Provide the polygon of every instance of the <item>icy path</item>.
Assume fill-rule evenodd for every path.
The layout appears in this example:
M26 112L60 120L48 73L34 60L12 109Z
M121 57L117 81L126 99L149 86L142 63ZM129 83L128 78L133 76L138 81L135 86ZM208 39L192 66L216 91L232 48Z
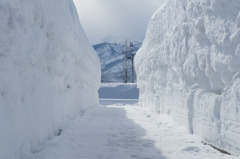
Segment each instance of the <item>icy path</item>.
M41 146L44 147L37 153L27 157L27 159L203 159L236 159L240 157L225 155L210 147L204 145L194 136L189 134L185 131L178 127L170 120L166 117L152 116L149 115L141 109L131 105L123 106L111 105L113 106L105 106L93 109L87 111L70 125L67 129L63 131L61 135L54 138L46 144Z

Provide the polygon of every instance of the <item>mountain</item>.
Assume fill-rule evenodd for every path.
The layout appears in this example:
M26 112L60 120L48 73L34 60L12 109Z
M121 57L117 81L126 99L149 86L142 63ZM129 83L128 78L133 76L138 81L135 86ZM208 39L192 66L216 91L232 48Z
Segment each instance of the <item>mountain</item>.
M100 59L101 65L102 74L101 81L104 83L108 83L112 82L113 83L120 82L124 82L124 76L125 58L126 46L125 44L117 43L110 43L104 42L106 43L101 43L93 46L93 47L96 51ZM132 82L132 68L131 60L128 60L128 82ZM134 42L133 45L133 49L132 49L135 56L136 51L141 47L141 43L137 42ZM134 69L134 81L136 81L136 74ZM130 53L130 48L128 45L128 53Z
M169 0L157 10L150 20L144 42L142 48L136 53L135 63L138 79L137 83L140 90L140 104L154 112L161 114L167 114L176 120L179 124L184 126L188 129L190 133L198 135L202 139L203 143L207 143L219 149L235 154L240 154L240 62L240 5L239 0L233 0L229 1L223 0Z

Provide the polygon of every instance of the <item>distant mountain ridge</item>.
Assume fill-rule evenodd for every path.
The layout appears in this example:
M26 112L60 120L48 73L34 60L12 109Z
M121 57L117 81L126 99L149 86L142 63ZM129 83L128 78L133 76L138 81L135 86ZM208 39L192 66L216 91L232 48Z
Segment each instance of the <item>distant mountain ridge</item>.
M93 47L96 51L99 57L101 64L102 74L101 81L104 83L111 83L124 82L124 76L123 72L125 63L125 53L123 52L126 52L126 44L116 43L111 43L106 42L94 45L93 46ZM131 62L129 60L128 65L128 82L131 82L132 80L131 66ZM133 45L133 51L135 54L137 50L141 47L142 43L138 42L134 42ZM136 80L136 74L134 70L134 76Z

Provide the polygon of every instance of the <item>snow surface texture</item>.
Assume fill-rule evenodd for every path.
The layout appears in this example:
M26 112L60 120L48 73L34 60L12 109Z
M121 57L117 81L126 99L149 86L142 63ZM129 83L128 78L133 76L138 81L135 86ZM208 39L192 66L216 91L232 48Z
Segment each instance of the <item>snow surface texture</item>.
M36 1L26 0L22 1L16 0L1 0L0 7L0 82L0 159L16 159L21 157L20 151L23 152L35 153L34 147L44 140L48 140L57 134L57 130L62 128L61 124L88 107L98 105L98 95L97 90L100 84L100 64L96 53L89 44L81 27L75 7L72 0L42 0Z
M119 104L118 106L116 105L97 107L93 109L90 109L76 119L68 125L67 129L63 130L61 135L56 137L40 146L37 153L24 156L24 159L238 159L240 157L223 154L208 145L204 145L195 135L191 135L184 129L178 125L168 117L164 116L152 115L140 108L132 105L127 105L123 106Z
M126 47L124 44L124 42L120 43L104 43L98 44L93 46L97 53L101 62L102 74L101 80L105 83L110 82L124 82L123 70L125 65L125 55L124 53L126 49ZM128 81L131 82L132 80L132 73L131 69L132 65L130 61L128 61ZM134 42L133 52L135 52L140 48L142 43L136 42ZM134 79L136 79L136 74L134 70Z
M239 0L201 0L169 0L151 17L143 45L137 53L135 60L135 66L137 74L137 81L140 92L140 104L158 113L171 115L174 119L188 128L190 132L199 135L203 141L216 147L225 150L234 154L240 154L240 52L240 5Z

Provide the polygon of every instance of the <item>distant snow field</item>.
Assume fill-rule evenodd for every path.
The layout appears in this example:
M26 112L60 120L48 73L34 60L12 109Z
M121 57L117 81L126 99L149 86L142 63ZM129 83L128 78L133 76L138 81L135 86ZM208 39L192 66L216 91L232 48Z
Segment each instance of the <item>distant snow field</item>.
M101 86L98 91L99 92L100 104L103 105L110 105L115 103L130 104L134 104L138 102L139 91L137 87L136 83L126 83L128 84L122 83L102 83Z

